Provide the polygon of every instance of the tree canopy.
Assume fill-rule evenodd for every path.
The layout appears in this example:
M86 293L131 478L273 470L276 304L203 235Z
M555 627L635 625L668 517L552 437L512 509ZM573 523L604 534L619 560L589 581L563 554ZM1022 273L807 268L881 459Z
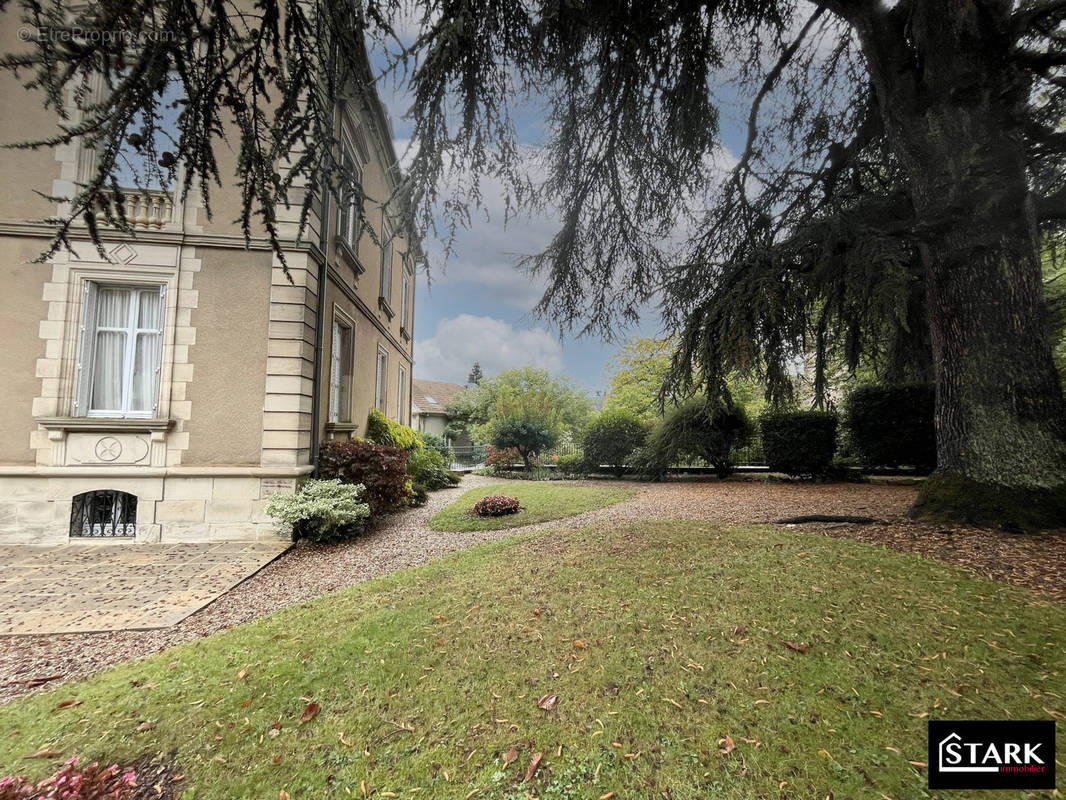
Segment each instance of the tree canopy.
M586 395L574 387L568 380L554 377L546 371L530 367L524 367L504 371L491 378L484 378L481 382L458 394L446 408L449 421L449 435L454 437L464 430L469 430L477 442L492 443L500 426L512 420L537 420L539 427L551 429L556 439L568 431L574 434L583 428L591 412L591 406Z

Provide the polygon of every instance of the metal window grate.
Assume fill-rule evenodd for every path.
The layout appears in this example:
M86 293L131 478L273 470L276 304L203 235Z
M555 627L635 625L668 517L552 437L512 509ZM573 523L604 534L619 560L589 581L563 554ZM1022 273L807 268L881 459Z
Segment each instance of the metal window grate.
M136 536L136 519L137 497L125 492L114 490L94 490L77 495L73 498L70 528L70 536L77 537L131 538Z

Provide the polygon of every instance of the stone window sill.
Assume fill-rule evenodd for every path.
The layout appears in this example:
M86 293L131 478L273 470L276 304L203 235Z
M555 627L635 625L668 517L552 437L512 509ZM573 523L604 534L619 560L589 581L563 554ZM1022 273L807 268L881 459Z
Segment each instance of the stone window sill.
M390 321L394 318L395 313L388 300L383 296L379 296L378 301L379 308L384 311Z
M341 236L335 236L336 253L355 271L357 277L366 271L350 244Z
M169 430L175 423L174 419L163 418L113 418L91 417L43 417L36 420L38 424L50 431L62 431L111 432L115 431L130 432L163 432Z

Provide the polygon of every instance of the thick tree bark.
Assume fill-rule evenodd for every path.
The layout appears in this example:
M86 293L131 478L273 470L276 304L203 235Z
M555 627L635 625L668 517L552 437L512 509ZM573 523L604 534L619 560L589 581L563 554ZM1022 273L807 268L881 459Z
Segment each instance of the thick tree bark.
M908 31L895 30L889 16L872 17L858 26L891 144L909 177L925 268L937 395L936 421L938 469L920 496L919 508L975 521L1037 526L1066 522L1066 483L1066 409L1047 338L1034 207L1028 187L1021 123L1030 85L1023 71L1011 62L1008 26L1010 3L927 0L916 4Z

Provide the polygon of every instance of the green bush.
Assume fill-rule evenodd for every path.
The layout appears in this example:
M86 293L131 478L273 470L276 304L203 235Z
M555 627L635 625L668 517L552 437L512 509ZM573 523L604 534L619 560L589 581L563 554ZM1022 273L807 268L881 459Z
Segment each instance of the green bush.
M713 401L703 396L697 396L669 410L648 435L644 446L635 451L630 459L640 471L654 478L661 478L673 466L687 460L701 460L711 465L720 479L728 476L733 468L730 459L731 451L744 445L750 437L753 427L743 407L730 402Z
M798 411L794 412L763 414L760 419L763 452L770 470L796 476L824 476L831 466L836 449L837 416L833 413L816 411Z
M269 500L266 507L266 513L273 518L291 526L294 539L305 539L315 542L326 542L346 539L362 533L371 509L367 503L361 502L364 489L363 484L345 484L338 480L310 480L305 482L296 494L274 494Z
M864 386L852 390L847 399L845 423L850 444L859 456L864 468L912 466L921 471L930 471L936 467L936 446L934 420L935 406L935 390L933 386L917 384L886 387Z
M587 470L594 471L605 466L617 476L622 476L630 465L630 457L634 450L643 446L647 433L646 428L638 416L626 409L603 410L591 420L585 429L583 437L583 447Z
M435 450L443 455L449 462L452 458L452 451L445 438L429 432L420 432L418 435L422 442L425 448Z
M408 501L408 505L415 507L424 505L428 500L429 495L428 490L424 485L416 481L412 481L410 486L411 490L411 495Z
M561 475L576 476L582 476L587 474L585 456L581 453L573 453L559 456L555 462L557 472Z
M408 452L397 447L378 445L368 441L355 440L351 441L332 441L323 443L320 449L317 476L324 479L337 479L350 484L364 484L365 496L372 514L385 513L401 507L406 501L409 494L406 466Z
M368 413L366 440L381 445L399 447L405 450L420 450L424 447L422 439L418 433L411 428L400 424L390 419L378 409L373 409Z
M412 478L412 482L419 485L427 491L433 491L453 485L447 469L447 463L444 456L437 450L426 448L410 452L407 461L407 472Z

